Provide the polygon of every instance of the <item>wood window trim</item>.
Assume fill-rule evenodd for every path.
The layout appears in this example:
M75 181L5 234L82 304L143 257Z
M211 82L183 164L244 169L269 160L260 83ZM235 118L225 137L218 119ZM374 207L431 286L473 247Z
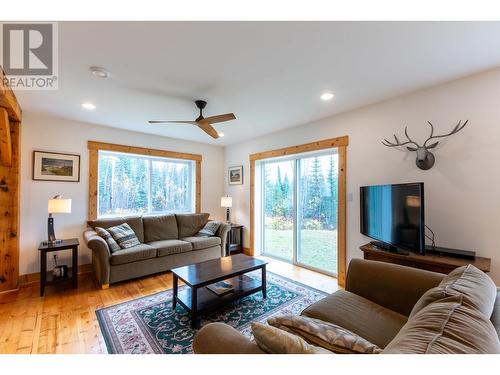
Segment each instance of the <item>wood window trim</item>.
M202 155L198 154L184 153L172 151L145 148L133 146L122 145L95 141L88 141L89 157L89 196L88 219L93 220L97 218L98 183L98 155L99 151L108 151L150 156L168 158L188 160L195 161L196 190L195 195L195 213L201 213L201 167Z
M338 193L338 241L337 245L338 257L338 273L337 277L339 286L344 287L345 283L346 269L346 176L347 172L346 165L346 151L349 141L348 136L334 138L321 140L314 142L278 149L252 154L249 156L250 162L250 242L249 255L254 255L254 222L255 218L254 205L255 201L254 197L255 191L255 161L278 157L303 153L323 150L331 148L338 148L339 166Z

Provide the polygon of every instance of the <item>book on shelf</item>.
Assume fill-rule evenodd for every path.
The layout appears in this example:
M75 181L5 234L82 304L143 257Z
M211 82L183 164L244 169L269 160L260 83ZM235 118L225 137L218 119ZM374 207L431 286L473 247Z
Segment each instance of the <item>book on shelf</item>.
M207 290L208 289L217 295L221 296L231 292L235 290L234 289L233 285L225 281L221 281L207 286Z

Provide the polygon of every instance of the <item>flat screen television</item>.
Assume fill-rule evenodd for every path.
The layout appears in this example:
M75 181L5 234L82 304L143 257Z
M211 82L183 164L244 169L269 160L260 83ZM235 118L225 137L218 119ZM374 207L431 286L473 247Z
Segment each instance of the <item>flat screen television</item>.
M360 187L361 233L376 240L394 247L422 254L425 254L425 231L424 208L424 183L408 183L404 184L365 186Z

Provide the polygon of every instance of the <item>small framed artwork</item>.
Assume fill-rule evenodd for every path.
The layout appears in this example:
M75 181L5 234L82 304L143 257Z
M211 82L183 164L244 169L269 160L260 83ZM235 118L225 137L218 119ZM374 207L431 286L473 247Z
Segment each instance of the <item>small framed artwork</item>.
M34 151L33 156L33 180L50 181L80 182L80 155L74 154L39 151Z
M235 166L233 167L229 167L228 170L228 184L230 185L243 184L243 166Z

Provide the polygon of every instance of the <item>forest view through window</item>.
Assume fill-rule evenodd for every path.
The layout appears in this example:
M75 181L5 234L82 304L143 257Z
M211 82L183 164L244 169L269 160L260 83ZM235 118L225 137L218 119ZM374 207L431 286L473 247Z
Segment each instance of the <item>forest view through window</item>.
M153 157L104 151L99 151L98 166L98 217L125 215L130 214L164 213L175 212L194 212L195 202L195 192L194 161Z

